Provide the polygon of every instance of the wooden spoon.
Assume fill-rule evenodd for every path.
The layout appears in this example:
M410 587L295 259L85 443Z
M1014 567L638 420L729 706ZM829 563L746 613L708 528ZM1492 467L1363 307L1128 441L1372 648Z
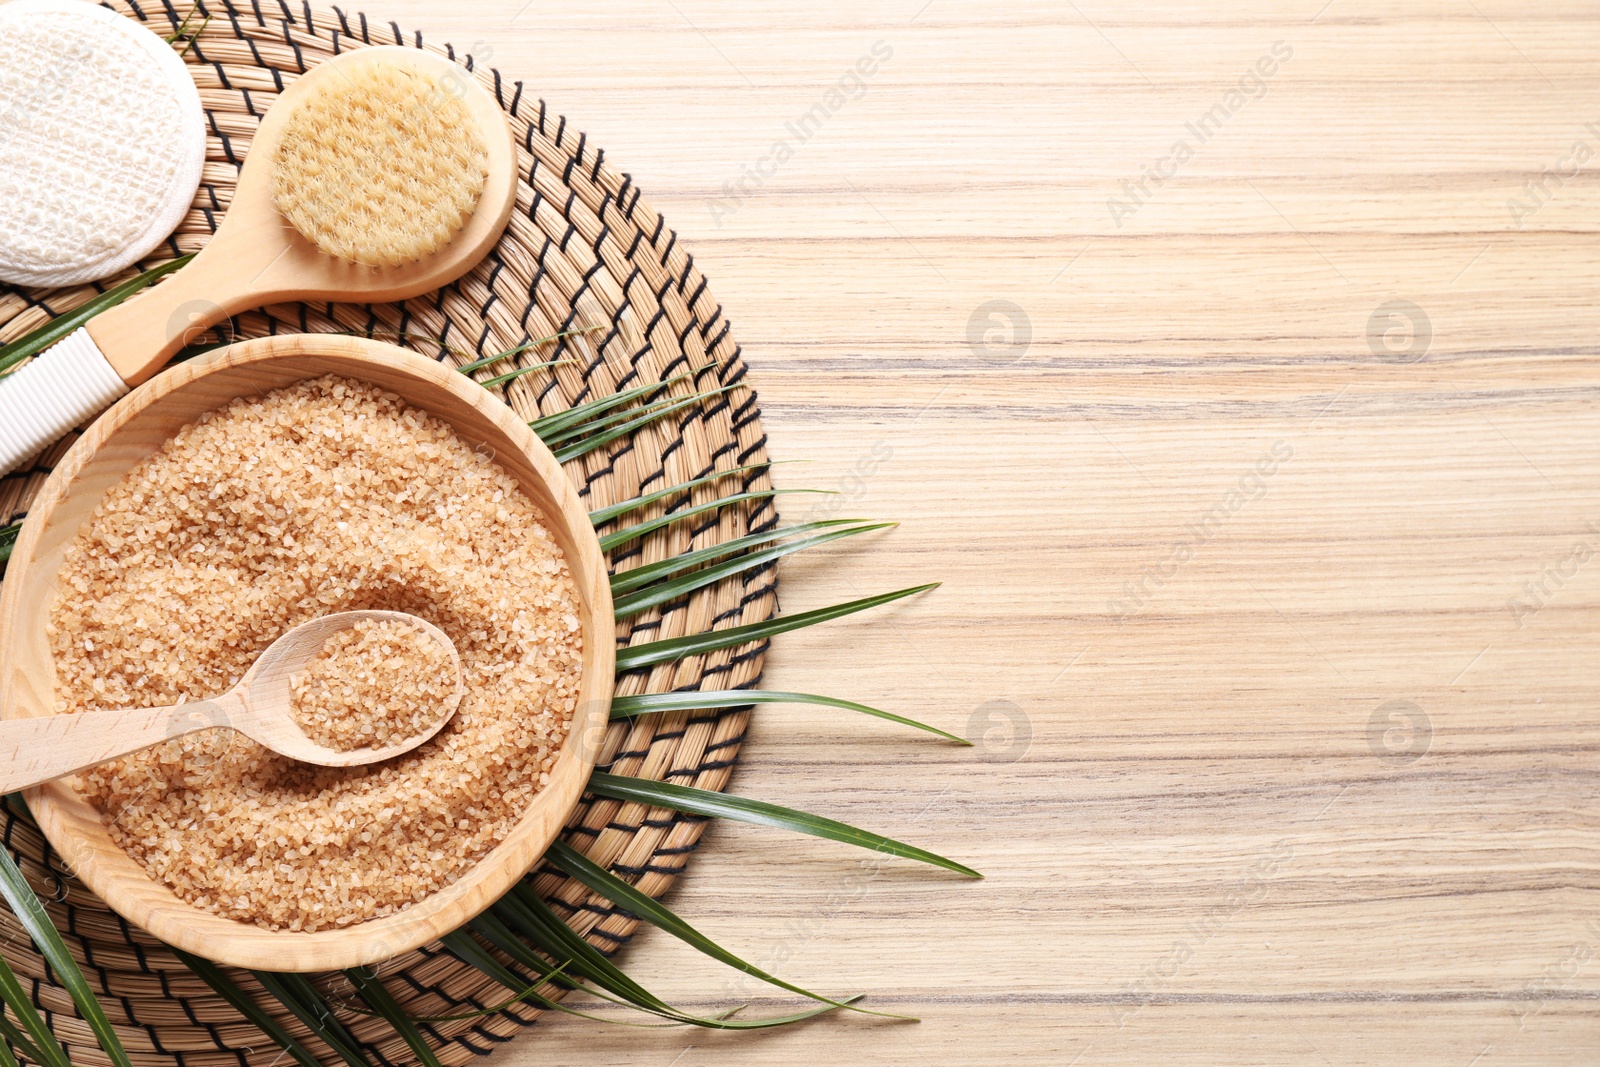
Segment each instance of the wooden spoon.
M415 616L391 611L350 611L321 617L291 629L268 647L234 688L212 699L165 707L58 715L0 722L0 795L13 793L193 732L220 727L232 728L281 755L320 766L343 767L379 762L407 752L434 736L454 714L465 692L459 656L451 640L436 627ZM364 620L401 622L415 627L448 649L455 674L455 691L437 722L423 732L388 747L334 750L313 742L291 716L290 677L302 671L323 648L331 636Z

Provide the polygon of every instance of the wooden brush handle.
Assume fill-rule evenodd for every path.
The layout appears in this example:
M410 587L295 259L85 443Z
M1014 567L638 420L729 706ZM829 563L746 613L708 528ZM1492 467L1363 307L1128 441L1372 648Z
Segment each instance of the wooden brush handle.
M237 312L264 302L255 300L251 283L262 266L243 255L230 264L224 250L208 246L190 264L148 289L91 319L85 327L104 357L130 387L138 385L159 371L177 351L198 340L207 328Z
M198 730L231 725L238 703L217 699L161 708L89 712L0 722L0 795L16 792Z

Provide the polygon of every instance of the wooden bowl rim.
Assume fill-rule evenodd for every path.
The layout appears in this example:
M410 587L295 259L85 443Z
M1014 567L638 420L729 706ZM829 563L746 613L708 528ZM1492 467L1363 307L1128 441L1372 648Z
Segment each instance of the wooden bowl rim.
M370 965L430 943L480 914L536 865L577 807L605 736L615 672L615 626L605 558L583 504L554 454L508 406L465 375L416 353L366 338L327 334L296 334L257 338L237 343L171 368L135 389L96 421L62 458L32 504L0 591L0 634L10 633L22 613L22 573L30 566L40 537L58 507L70 497L73 483L102 447L161 399L230 369L301 356L330 357L352 363L349 371L321 370L290 382L336 372L361 381L360 365L379 365L446 391L481 413L531 467L560 512L544 516L553 533L564 538L569 570L580 595L580 615L585 634L578 708L550 778L503 841L454 882L395 915L317 932L271 931L191 905L148 874L101 829L98 839L79 831L86 813L99 816L69 783L57 781L26 791L27 802L44 835L61 858L88 857L71 868L87 887L130 922L177 948L227 966L310 973ZM0 718L25 717L29 712L13 705L10 680L18 667L13 642L0 640ZM280 386L257 386L233 395L246 396ZM559 818L545 817L551 805L559 805Z

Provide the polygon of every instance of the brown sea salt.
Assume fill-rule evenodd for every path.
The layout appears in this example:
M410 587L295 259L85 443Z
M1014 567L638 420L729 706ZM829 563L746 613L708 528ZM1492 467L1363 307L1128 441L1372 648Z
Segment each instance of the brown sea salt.
M538 510L503 469L459 440L447 425L369 386L329 377L233 402L187 426L113 488L65 553L50 627L61 712L160 705L215 696L231 687L266 646L294 625L340 610L385 609L412 613L443 629L461 654L466 693L456 714L438 735L406 755L379 765L336 770L295 763L222 728L193 734L91 770L79 778L86 796L104 815L112 838L157 879L196 906L272 929L317 930L392 914L452 882L504 838L546 780L575 710L582 652L578 596L563 556Z
M389 748L426 733L449 714L456 689L456 670L448 649L419 627L390 619L360 618L354 625L333 634L302 671L290 677L289 714L313 742L337 751Z

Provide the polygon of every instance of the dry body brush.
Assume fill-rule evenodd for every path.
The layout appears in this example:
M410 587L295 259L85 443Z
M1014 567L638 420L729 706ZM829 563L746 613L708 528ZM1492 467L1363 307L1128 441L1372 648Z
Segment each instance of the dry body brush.
M80 787L106 818L111 834L151 875L197 906L272 929L318 930L391 914L451 883L506 836L548 777L575 711L582 655L578 594L562 553L533 503L491 458L475 453L443 423L367 385L325 377L232 403L186 427L113 489L67 550L51 619L60 712L159 705L214 696L234 685L261 651L290 627L328 613L364 609L402 610L430 621L451 637L462 659L466 693L455 716L438 735L406 755L376 766L331 770L295 763L225 729L198 732L83 774Z

